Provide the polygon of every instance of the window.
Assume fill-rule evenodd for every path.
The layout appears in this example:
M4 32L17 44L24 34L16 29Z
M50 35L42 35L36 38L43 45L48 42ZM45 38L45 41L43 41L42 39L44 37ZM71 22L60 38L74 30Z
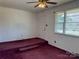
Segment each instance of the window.
M64 17L64 13L62 12L58 12L60 13L56 13L56 18L55 23L56 21L55 26L56 24L55 31L55 32L62 33L63 33L63 29Z
M58 33L70 35L79 36L79 9L73 9L75 10L71 10L62 12L56 12L55 17L56 15L55 20L56 18L55 23L55 32Z

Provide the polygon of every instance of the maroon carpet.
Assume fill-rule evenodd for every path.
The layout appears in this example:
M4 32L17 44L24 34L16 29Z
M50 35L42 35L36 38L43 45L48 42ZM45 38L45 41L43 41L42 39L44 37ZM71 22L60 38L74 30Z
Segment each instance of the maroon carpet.
M55 48L49 45L44 45L42 46L37 48L24 52L20 53L20 54L22 57L22 59L74 59L74 58L67 55L62 51Z
M66 55L65 51L62 50L48 44L47 44L46 40L45 43L43 39L42 42L41 40L42 44L30 45L33 47L26 48L22 47L20 48L16 48L12 49L14 48L8 50L4 50L2 51L1 49L0 54L0 59L76 59L76 58L68 56L69 55ZM32 39L31 41L33 44L33 41L40 43L35 39ZM24 43L23 46L27 45L27 43ZM18 47L18 43L17 45L14 45ZM3 44L2 46L4 46ZM26 41L27 41L27 40L26 39ZM40 40L39 39L39 41L40 41ZM25 42L25 41L24 40L24 42ZM19 46L20 46L20 45L19 44ZM22 46L22 45L21 44L21 46Z

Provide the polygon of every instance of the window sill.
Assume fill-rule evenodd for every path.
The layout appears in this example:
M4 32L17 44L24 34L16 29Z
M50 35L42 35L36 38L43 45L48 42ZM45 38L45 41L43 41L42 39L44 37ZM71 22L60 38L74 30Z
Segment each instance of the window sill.
M66 36L71 37L79 38L79 36L73 35L68 34L60 33L55 32L55 34L62 35Z

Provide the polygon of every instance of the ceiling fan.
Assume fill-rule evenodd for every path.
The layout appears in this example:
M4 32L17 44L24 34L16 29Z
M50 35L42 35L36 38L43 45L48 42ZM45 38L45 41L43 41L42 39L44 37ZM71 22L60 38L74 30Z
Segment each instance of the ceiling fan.
M33 7L37 8L35 7L44 8L48 8L48 5L46 4L51 4L56 5L58 3L56 2L49 2L49 0L37 0L39 1L29 2L26 3L36 3L38 4Z

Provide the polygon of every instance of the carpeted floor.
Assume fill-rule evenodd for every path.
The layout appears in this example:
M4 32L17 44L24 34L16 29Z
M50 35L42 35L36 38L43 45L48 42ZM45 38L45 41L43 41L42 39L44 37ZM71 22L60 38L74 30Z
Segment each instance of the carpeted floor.
M24 41L17 42L15 43L14 41L13 43L6 43L6 44L2 44L2 45L0 45L0 46L3 46L1 47L1 51L0 51L0 59L77 59L72 56L71 57L67 55L64 50L62 50L48 44L46 41L39 39L38 40L37 39L32 39L32 40L26 40L26 42ZM31 45L31 44L34 44L34 43L37 44L37 45L32 46L32 49L30 48L23 51L18 51L18 49L14 47L20 47L20 46L24 46L30 44ZM9 48L12 48L11 50L5 50L5 51L2 51L2 48L3 50L7 48L9 49ZM37 44L37 42L39 43L40 41L42 44L41 45L40 44ZM39 47L38 45L40 45ZM25 43L24 42L25 42ZM16 45L15 45L16 44ZM38 47L37 46L38 46ZM79 59L79 58L78 59Z
M54 47L50 45L46 44L46 45L41 46L37 48L35 48L31 50L25 51L18 54L20 55L22 59L74 59L74 58L69 56L65 54L65 52Z

